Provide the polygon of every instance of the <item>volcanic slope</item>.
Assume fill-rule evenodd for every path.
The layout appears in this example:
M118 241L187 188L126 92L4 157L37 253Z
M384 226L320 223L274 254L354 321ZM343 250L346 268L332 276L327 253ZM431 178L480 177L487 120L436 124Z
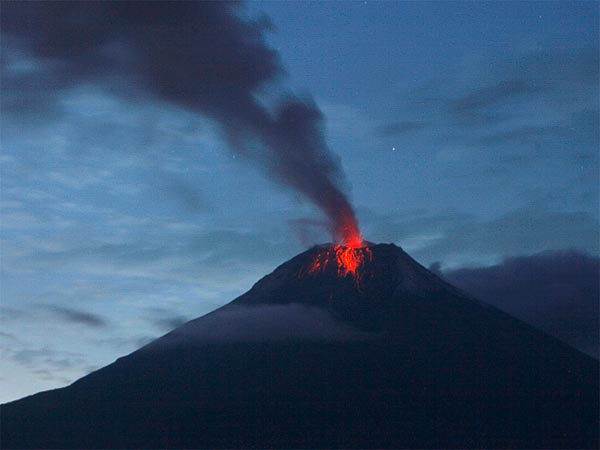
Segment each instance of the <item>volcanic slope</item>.
M230 304L186 324L137 351L61 389L47 391L1 406L1 448L422 448L598 448L598 361L489 306L469 297L432 274L394 245L381 244L354 250L364 257L355 274L342 271L333 247L317 246L287 261Z

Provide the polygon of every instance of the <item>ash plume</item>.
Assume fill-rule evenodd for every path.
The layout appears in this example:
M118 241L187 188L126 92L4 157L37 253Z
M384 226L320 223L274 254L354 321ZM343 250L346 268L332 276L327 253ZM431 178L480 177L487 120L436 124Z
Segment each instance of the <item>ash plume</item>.
M360 236L353 209L343 189L345 181L339 160L328 148L322 131L323 117L317 105L311 100L288 97L276 105L267 105L257 100L257 95L284 74L277 52L267 46L264 35L270 26L268 20L249 21L240 17L240 3L218 2L154 2L6 2L2 4L1 26L4 37L3 44L25 50L52 67L52 76L34 83L42 97L80 83L107 83L121 90L125 80L127 93L136 96L156 98L193 110L217 121L235 152L259 164L274 180L299 192L303 198L315 204L326 215L331 232L337 240L347 241ZM26 90L31 79L9 81L15 86Z

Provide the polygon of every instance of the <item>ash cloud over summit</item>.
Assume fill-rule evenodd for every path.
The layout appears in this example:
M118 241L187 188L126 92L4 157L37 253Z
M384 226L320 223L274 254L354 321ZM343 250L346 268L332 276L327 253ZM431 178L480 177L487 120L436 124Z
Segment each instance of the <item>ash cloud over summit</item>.
M8 3L3 5L2 24L6 54L23 51L33 55L36 61L46 72L42 78L33 76L25 70L7 78L9 86L31 93L30 103L50 108L60 99L61 91L84 83L102 83L118 92L142 101L148 97L165 101L209 117L218 122L233 150L258 164L276 181L297 191L305 199L315 204L327 216L329 229L338 240L358 232L354 211L344 192L345 178L338 158L330 152L322 132L323 116L315 101L288 96L277 103L268 105L257 99L285 73L276 52L267 46L264 35L271 25L266 19L253 21L242 18L240 4L229 2L102 2L85 3L41 2L28 4ZM8 95L3 106L7 110L30 108ZM9 64L5 55L2 66L6 68Z

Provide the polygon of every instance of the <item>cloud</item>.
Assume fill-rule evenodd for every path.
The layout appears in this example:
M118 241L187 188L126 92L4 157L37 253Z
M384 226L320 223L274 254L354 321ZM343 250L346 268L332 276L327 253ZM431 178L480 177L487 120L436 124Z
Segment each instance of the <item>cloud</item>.
M48 347L38 348L39 349L24 348L12 351L8 350L8 357L22 365L31 369L38 370L47 370L55 373L57 377L59 372L67 369L78 368L86 365L86 356L77 352L63 351L59 351Z
M2 33L2 39L0 61L0 67L2 75L2 98L0 102L4 115L35 122L48 120L52 120L59 111L57 107L60 98L58 89L49 89L49 86L64 88L64 81L60 80L55 64L51 62L33 57L17 45L16 39Z
M518 98L524 98L530 95L543 92L543 88L539 87L529 81L508 79L477 89L462 96L449 100L447 103L448 108L453 112L459 114L472 114L488 107L497 105L510 100Z
M547 250L556 250L571 248L597 255L600 251L599 242L599 225L597 216L587 211L564 211L554 209L554 202L546 198L528 204L522 207L513 209L498 216L486 219L469 214L449 211L445 213L431 214L415 211L400 215L376 216L373 212L366 228L372 240L383 242L395 242L402 246L415 257L427 265L440 260L450 267L460 267L467 263L489 264L513 255L531 254Z
M165 181L163 184L163 190L172 195L182 209L186 211L194 212L194 213L210 211L212 207L207 198L203 195L189 183L175 177L171 177L171 180Z
M41 246L30 248L36 241L27 246L6 245L5 259L12 262L13 270L22 267L39 270L48 270L70 273L102 274L109 276L131 276L161 279L196 280L200 277L220 284L223 280L219 277L229 270L250 269L257 265L265 268L291 255L296 248L293 242L286 241L282 243L273 242L263 233L254 233L223 229L206 230L197 226L183 227L155 220L147 224L134 224L131 232L123 233L120 239L111 238L106 240L106 236L93 236L79 235L77 230L73 230L73 235L63 232L64 236L55 243L50 239ZM108 215L107 220L115 220L120 217Z
M70 323L83 325L95 328L103 328L108 326L107 320L98 315L62 306L45 306L48 310L54 313L63 320Z
M471 294L529 323L595 357L599 357L599 314L600 258L577 251L556 251L505 259L499 264L488 267L476 267L442 271L442 276L451 283ZM439 264L432 269L440 271Z
M435 78L408 94L410 109L394 113L402 117L397 134L393 123L379 127L376 131L380 137L399 136L412 129L411 124L419 124L419 128L427 129L444 142L450 139L478 144L475 138L480 131L498 133L503 131L503 127L513 128L543 127L549 123L567 128L572 126L570 116L581 110L591 112L590 119L597 123L598 100L599 53L597 48L580 48L582 49L547 50L543 49L522 54L510 55L493 60L487 66L475 66L461 78ZM403 124L409 125L405 131ZM406 104L407 100L403 99L402 104Z
M499 63L495 72L500 76L506 76L511 75L515 78L528 81L535 84L538 88L547 86L553 89L565 84L572 85L585 85L597 87L600 57L597 47L586 47L588 48L555 49L541 49L524 54L515 58L511 58Z
M482 85L478 86L474 83L469 83L464 93L443 101L451 113L474 117L478 114L491 111L497 107L496 112L508 112L501 107L509 107L516 116L522 113L521 106L527 103L539 103L551 99L555 101L564 97L573 97L573 106L578 104L582 93L590 94L597 90L598 64L598 49L585 48L568 50L540 50L499 60L487 71L481 75ZM541 111L542 115L548 111Z
M166 331L169 331L179 327L185 323L190 319L186 317L181 315L172 315L170 316L161 318L153 321L158 327Z
M373 135L379 137L392 137L414 132L424 128L427 126L427 123L419 121L401 121L397 122L392 122L378 127L373 131Z
M293 339L312 340L349 340L370 338L371 334L363 332L335 319L329 312L323 309L297 304L269 305L246 306L230 305L187 323L158 341L151 344L150 348L159 348L163 345L174 345L182 343L190 344L215 341L226 342L247 341L276 341Z
M528 205L527 207L519 208L492 220L466 222L450 227L446 232L443 240L432 243L428 250L445 254L468 253L475 254L483 252L495 253L502 256L514 255L525 252L532 253L547 249L576 248L583 250L589 250L598 253L598 220L590 214L585 212L569 212L553 211L542 206L534 205Z
M14 334L1 331L0 332L0 339L3 340L12 341L10 342L18 344L21 342L19 338L15 335Z
M18 309L15 308L2 306L1 308L0 306L0 313L3 320L13 320L26 318L29 315L25 311Z
M571 113L567 117L556 122L542 125L519 125L483 135L472 142L477 145L492 146L509 144L544 145L544 152L557 145L563 147L565 142L570 146L579 146L587 144L596 147L600 144L600 128L599 124L600 110L584 109Z

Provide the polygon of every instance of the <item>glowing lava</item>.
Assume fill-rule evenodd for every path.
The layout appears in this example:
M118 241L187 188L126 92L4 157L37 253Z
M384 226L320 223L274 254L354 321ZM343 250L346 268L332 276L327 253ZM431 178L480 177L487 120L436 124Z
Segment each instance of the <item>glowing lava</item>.
M334 231L334 235L343 247L358 248L364 247L364 242L353 211L349 211L341 216L339 227Z
M308 275L312 275L325 272L330 267L334 267L339 277L346 277L350 275L353 277L357 288L361 291L362 279L364 274L362 270L366 262L372 261L372 251L367 247L357 247L337 245L325 248L316 255L306 272Z
M320 273L336 273L338 277L344 278L350 275L354 278L356 287L360 292L364 274L365 263L372 261L372 253L370 249L364 241L354 214L350 206L345 212L338 217L337 225L337 229L333 230L333 235L341 244L329 247L323 247L317 254L309 266L302 269L298 275L314 275Z

